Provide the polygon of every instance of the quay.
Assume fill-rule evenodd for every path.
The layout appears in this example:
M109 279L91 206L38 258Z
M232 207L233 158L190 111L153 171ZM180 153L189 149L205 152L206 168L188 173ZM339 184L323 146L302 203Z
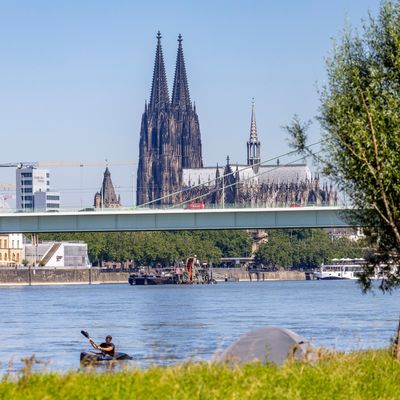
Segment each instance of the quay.
M98 267L84 268L65 268L21 267L5 267L0 269L0 286L58 285L81 284L95 284L128 283L128 278L131 272L122 270L112 271L103 269ZM273 272L267 271L249 271L244 268L213 268L213 278L217 281L221 282L226 281L259 281L282 280L306 280L305 273L300 271L277 271Z

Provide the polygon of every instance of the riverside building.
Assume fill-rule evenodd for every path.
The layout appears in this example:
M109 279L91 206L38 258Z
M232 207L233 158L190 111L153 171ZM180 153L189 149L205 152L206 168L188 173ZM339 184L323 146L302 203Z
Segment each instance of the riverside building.
M50 174L48 170L35 168L34 166L27 166L16 170L16 208L21 210L32 211L45 211L58 210L60 207L60 192L50 192Z
M0 266L13 266L20 265L23 258L23 234L0 234Z
M90 267L90 261L89 263L87 244L83 242L66 242L46 241L48 242L30 243L26 243L24 246L24 258L28 264L34 266L54 269L55 268L83 268Z

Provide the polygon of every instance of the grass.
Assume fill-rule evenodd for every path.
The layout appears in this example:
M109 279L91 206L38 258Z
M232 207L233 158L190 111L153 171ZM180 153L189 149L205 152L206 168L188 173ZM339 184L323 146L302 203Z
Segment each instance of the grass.
M0 399L39 399L43 400L58 399L97 399L240 399L347 399L400 399L400 363L391 357L389 351L378 351L355 352L350 354L332 354L322 355L317 363L311 364L290 361L280 367L257 364L250 364L240 367L233 367L212 363L194 363L182 364L170 367L153 367L146 370L128 370L116 373L74 372L63 374L50 373L32 374L28 367L17 381L6 377L0 383Z

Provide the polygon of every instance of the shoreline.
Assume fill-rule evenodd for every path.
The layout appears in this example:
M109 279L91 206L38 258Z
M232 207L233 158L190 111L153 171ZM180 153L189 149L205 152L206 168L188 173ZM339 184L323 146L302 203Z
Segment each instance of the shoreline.
M111 272L95 267L90 268L68 268L47 269L33 268L29 269L25 268L17 269L13 268L5 269L0 268L0 287L5 286L38 286L61 285L83 285L128 283L128 279L130 272L117 271ZM215 268L213 271L213 276L217 283L226 281L233 282L290 281L306 280L305 273L298 271L278 271L274 272L262 271L250 271L240 268Z
M16 286L20 287L29 286L60 286L65 285L69 286L80 285L97 285L128 284L128 280L119 281L107 281L87 283L85 282L36 282L32 284L26 283L8 283L0 282L0 287L9 287ZM218 280L217 278L216 283L230 283L253 282L271 282L296 281L300 281L303 279L266 279L257 281L248 279L241 279L237 281L233 282L228 282L224 280ZM174 286L180 286L178 285L171 285ZM159 286L165 286L164 284Z
M20 287L27 286L60 286L65 285L69 286L78 285L83 285L87 286L87 285L118 284L122 284L129 283L126 281L111 281L109 282L93 282L89 284L85 282L36 282L32 284L26 283L6 283L0 282L0 287L5 287L16 286Z

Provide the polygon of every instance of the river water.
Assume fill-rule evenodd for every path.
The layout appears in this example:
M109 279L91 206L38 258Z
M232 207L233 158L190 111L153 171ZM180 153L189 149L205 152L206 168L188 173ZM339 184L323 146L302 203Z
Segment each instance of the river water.
M341 350L387 347L396 329L400 312L400 293L382 294L378 291L373 294L363 295L355 281L276 281L272 282L255 282L221 283L214 285L172 286L131 286L127 284L59 286L0 287L0 332L1 336L0 357L0 375L8 370L14 372L22 368L21 358L35 354L37 359L46 363L46 370L66 371L79 369L79 352L90 347L80 332L82 329L88 331L95 341L101 342L107 334L111 334L118 350L134 355L132 366L145 367L154 364L170 364L189 359L210 361L215 353L224 349L241 335L254 328L267 325L286 327L312 341L316 345Z

